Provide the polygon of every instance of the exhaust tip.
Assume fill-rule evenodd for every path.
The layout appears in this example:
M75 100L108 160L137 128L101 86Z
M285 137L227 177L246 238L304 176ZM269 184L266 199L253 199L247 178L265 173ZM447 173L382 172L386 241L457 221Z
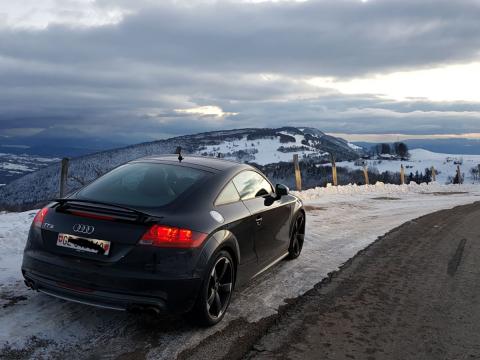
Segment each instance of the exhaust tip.
M156 306L138 305L132 305L127 308L127 311L132 313L139 314L149 314L155 316L157 316L161 314L161 310L157 307Z
M148 313L153 315L156 316L160 315L160 311L157 307L151 306L150 306L146 308L146 310Z
M33 290L36 290L36 288L33 282L33 281L26 279L25 278L24 282L27 287Z

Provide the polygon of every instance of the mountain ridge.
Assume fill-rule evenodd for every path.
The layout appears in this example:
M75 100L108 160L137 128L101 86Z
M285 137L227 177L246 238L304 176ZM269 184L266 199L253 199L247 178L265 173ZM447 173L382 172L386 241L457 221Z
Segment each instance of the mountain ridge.
M181 146L184 154L193 154L219 157L261 165L280 162L292 161L293 154L297 153L302 161L323 162L330 160L330 154L334 155L337 160L352 160L359 157L359 152L354 146L343 139L333 137L324 133L317 129L306 127L282 127L278 128L251 128L214 131L189 135L183 135L171 138L142 143L109 150L105 150L70 159L69 171L68 190L72 192L106 172L126 162L147 156L174 153L177 147ZM0 188L0 208L9 209L25 209L47 201L58 196L60 164L56 163L26 175Z

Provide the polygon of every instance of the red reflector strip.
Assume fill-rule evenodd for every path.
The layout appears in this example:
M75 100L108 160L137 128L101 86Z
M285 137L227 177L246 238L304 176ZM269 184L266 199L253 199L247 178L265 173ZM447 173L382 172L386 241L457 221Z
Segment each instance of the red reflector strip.
M71 214L82 217L95 219L106 220L115 220L115 218L110 216L104 215L95 214L86 212L76 211L69 211Z
M140 245L148 245L160 247L183 248L194 248L200 246L206 238L207 234L192 231L192 230L178 228L160 225L154 225L147 230L147 231L140 240Z

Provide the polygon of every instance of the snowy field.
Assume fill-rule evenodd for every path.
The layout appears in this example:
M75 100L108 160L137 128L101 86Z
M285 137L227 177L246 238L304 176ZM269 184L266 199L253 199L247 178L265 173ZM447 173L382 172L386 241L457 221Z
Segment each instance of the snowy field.
M36 211L0 214L0 358L14 349L22 349L22 356L46 358L56 355L60 357L70 352L84 356L113 358L117 355L141 348L149 358L172 358L184 349L194 346L209 335L221 330L233 320L240 318L252 322L274 313L286 299L297 297L308 290L362 249L390 230L406 222L428 213L480 200L480 185L406 185L402 186L378 184L374 186L346 186L313 189L297 193L304 201L307 211L307 227L304 249L300 258L294 261L284 261L259 277L248 287L235 293L231 306L223 322L214 328L200 329L192 327L180 317L165 316L155 323L146 323L137 316L121 312L100 310L82 305L70 303L27 290L23 284L20 272L22 253L28 229Z
M450 176L454 178L457 167L456 163L461 162L461 171L464 175L466 183L473 183L469 172L471 168L476 167L480 164L480 155L460 155L436 153L422 149L414 149L409 151L411 156L409 161L391 160L367 160L367 165L369 169L377 168L380 173L385 171L400 172L400 167L402 163L405 168L405 172L406 176L411 173L415 174L416 170L420 173L425 173L425 169L434 166L438 174L436 179L438 183L445 184ZM337 162L337 167L348 167L354 169L359 169L363 167L355 166L353 162L343 161L345 162Z
M249 161L262 165L279 162L291 162L293 154L292 152L281 152L277 150L281 147L304 146L304 150L294 152L299 155L300 159L309 155L322 156L327 156L329 153L321 153L313 147L302 144L302 140L306 139L304 135L292 134L285 132L279 132L295 138L296 143L281 143L278 136L253 140L247 140L246 135L240 140L227 140L218 145L210 145L201 150L197 151L198 154L206 154L209 156L215 156L219 153L223 154L226 158L236 159L236 156L229 156L227 155L241 150L251 154L252 157ZM358 149L358 147L352 144L347 145L353 149Z
M3 153L0 153L0 182L0 186L4 185L3 182L7 183L14 179L31 172L33 172L52 163L59 161L61 159L53 158L49 158L37 156L27 155L19 155Z

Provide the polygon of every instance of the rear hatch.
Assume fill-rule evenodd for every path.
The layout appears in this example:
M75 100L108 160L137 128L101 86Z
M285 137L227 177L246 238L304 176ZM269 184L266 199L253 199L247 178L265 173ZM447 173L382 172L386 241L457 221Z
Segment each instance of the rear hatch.
M108 263L119 261L134 247L152 224L165 220L164 216L168 211L170 220L172 216L172 206L188 198L190 193L201 188L201 184L211 176L211 172L182 165L157 162L146 162L140 161L121 166L102 176L86 186L69 198L57 200L57 205L48 211L42 229L45 248L53 253L88 258Z
M61 199L57 205L50 209L45 219L45 223L42 229L42 237L46 251L61 255L81 257L104 262L116 262L125 257L128 253L137 243L153 222L158 221L161 217L154 217L136 210L127 208L81 200L69 200Z

